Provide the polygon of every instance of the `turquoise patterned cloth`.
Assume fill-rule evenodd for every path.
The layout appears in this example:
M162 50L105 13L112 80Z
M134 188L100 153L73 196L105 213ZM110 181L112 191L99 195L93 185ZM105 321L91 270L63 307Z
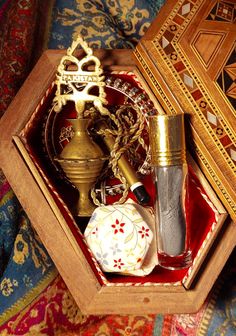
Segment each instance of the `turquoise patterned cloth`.
M26 296L31 297L35 297L35 288L40 284L41 280L46 278L54 271L55 267L36 233L32 228L27 216L21 207L8 182L0 171L0 243L0 326L4 314L17 303L19 304L19 309L23 307L19 303L20 300L25 300L25 304L30 302L26 300Z
M19 230L18 226L18 221L20 208L20 204L10 188L9 184L4 180L4 177L1 173L0 177L1 185L1 194L0 201L1 199L0 216L0 259L0 276L2 276L4 271L6 267L14 246L14 242L18 231Z
M91 0L83 1L67 0L69 1L56 0L53 15L53 19L48 47L52 49L66 49L71 43L71 35L74 39L78 33L84 37L91 47L96 48L114 49L127 48L133 48L136 43L144 34L160 8L163 4L165 0L135 0L131 0L127 1L123 0L100 0L95 1Z

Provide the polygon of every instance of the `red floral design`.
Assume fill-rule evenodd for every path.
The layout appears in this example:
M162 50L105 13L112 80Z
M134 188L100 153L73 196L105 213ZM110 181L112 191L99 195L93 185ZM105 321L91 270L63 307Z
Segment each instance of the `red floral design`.
M92 324L99 324L102 318L101 316L83 315L71 295L61 277L58 275L42 293L27 306L5 323L1 324L0 329L0 335L10 336L23 335L43 335L47 336L60 335L70 335L75 333L75 335L89 335L81 331L85 329L87 332Z
M121 224L118 219L116 219L115 224L110 225L113 226L111 227L115 229L114 232L114 234L117 234L119 232L124 233L123 226L124 228L125 223L122 222Z
M124 266L124 264L121 260L121 258L117 260L114 260L114 267L118 267L116 268L121 269L121 266Z
M97 234L98 230L98 227L96 227L94 231L93 230L92 234Z
M149 233L147 233L151 230L147 228L147 230L143 225L140 231L137 232L141 234L142 238L146 237L145 236L149 237Z

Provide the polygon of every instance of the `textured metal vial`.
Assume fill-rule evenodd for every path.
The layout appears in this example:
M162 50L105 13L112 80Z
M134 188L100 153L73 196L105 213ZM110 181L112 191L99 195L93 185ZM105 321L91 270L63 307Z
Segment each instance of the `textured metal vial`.
M158 115L149 117L149 134L151 153L151 160L153 168L153 174L156 191L155 202L155 209L157 236L158 254L159 264L165 268L174 269L188 267L191 263L191 252L189 246L189 231L187 227L185 210L186 196L186 180L188 169L187 170L184 122L184 114L180 114L171 116L165 115Z

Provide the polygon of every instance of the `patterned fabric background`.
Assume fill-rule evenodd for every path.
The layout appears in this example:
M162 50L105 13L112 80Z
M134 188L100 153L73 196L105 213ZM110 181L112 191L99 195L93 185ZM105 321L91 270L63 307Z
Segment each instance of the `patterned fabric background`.
M48 47L54 49L65 49L70 45L71 41L70 37L75 38L79 32L84 37L91 47L96 48L133 48L136 43L145 32L156 15L164 0L131 0L127 1L123 0L101 0L96 1L90 0L86 1L72 0L66 1L56 0L53 15L53 19Z
M84 316L79 310L36 233L3 174L1 172L0 177L0 335L76 335L87 336L91 335L102 336L131 335L135 336L152 335L184 335L188 336L201 335L223 335L232 336L236 334L236 294L235 279L236 275L235 254L233 254L208 299L197 314L160 315L146 315ZM20 87L43 50L47 48L63 49L69 46L73 37L79 32L93 48L132 48L143 35L165 0L150 1L138 0L110 0L106 1L87 0L50 0L46 1L32 0L0 0L0 115L2 115Z
M28 0L24 1L1 1L2 5L0 9L0 76L1 80L0 91L0 118L22 84L28 73L30 68L30 61L33 45L36 21L37 15L36 17L37 0L33 0L31 1Z
M9 184L0 171L0 180L1 184L0 193L0 322L6 320L21 309L24 308L26 303L30 301L53 280L57 273L55 267L36 233L32 228L28 219L21 207Z

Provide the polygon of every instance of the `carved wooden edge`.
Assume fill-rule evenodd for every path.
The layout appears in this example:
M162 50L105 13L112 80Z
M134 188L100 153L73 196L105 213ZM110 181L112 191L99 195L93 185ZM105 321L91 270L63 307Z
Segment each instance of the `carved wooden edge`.
M211 253L211 260L206 262L192 288L186 290L176 287L169 288L141 287L127 287L123 286L108 288L110 287L101 287L91 302L86 308L84 312L87 314L118 314L121 312L125 314L137 314L145 312L147 314L170 314L183 313L196 313L201 307L205 301L206 297L205 293L210 291L222 270L224 265L221 261L227 260L232 252L236 242L236 227L232 221L228 221L222 229L221 239L214 243L214 248Z
M187 153L187 160L193 169L201 184L205 191L203 194L200 189L200 193L205 201L208 203L215 215L215 219L211 226L211 228L206 236L199 249L194 259L193 263L190 267L182 282L185 288L188 289L190 288L196 277L209 252L223 225L228 215L227 211L225 209L220 202L217 196L206 179L198 166L189 153Z

